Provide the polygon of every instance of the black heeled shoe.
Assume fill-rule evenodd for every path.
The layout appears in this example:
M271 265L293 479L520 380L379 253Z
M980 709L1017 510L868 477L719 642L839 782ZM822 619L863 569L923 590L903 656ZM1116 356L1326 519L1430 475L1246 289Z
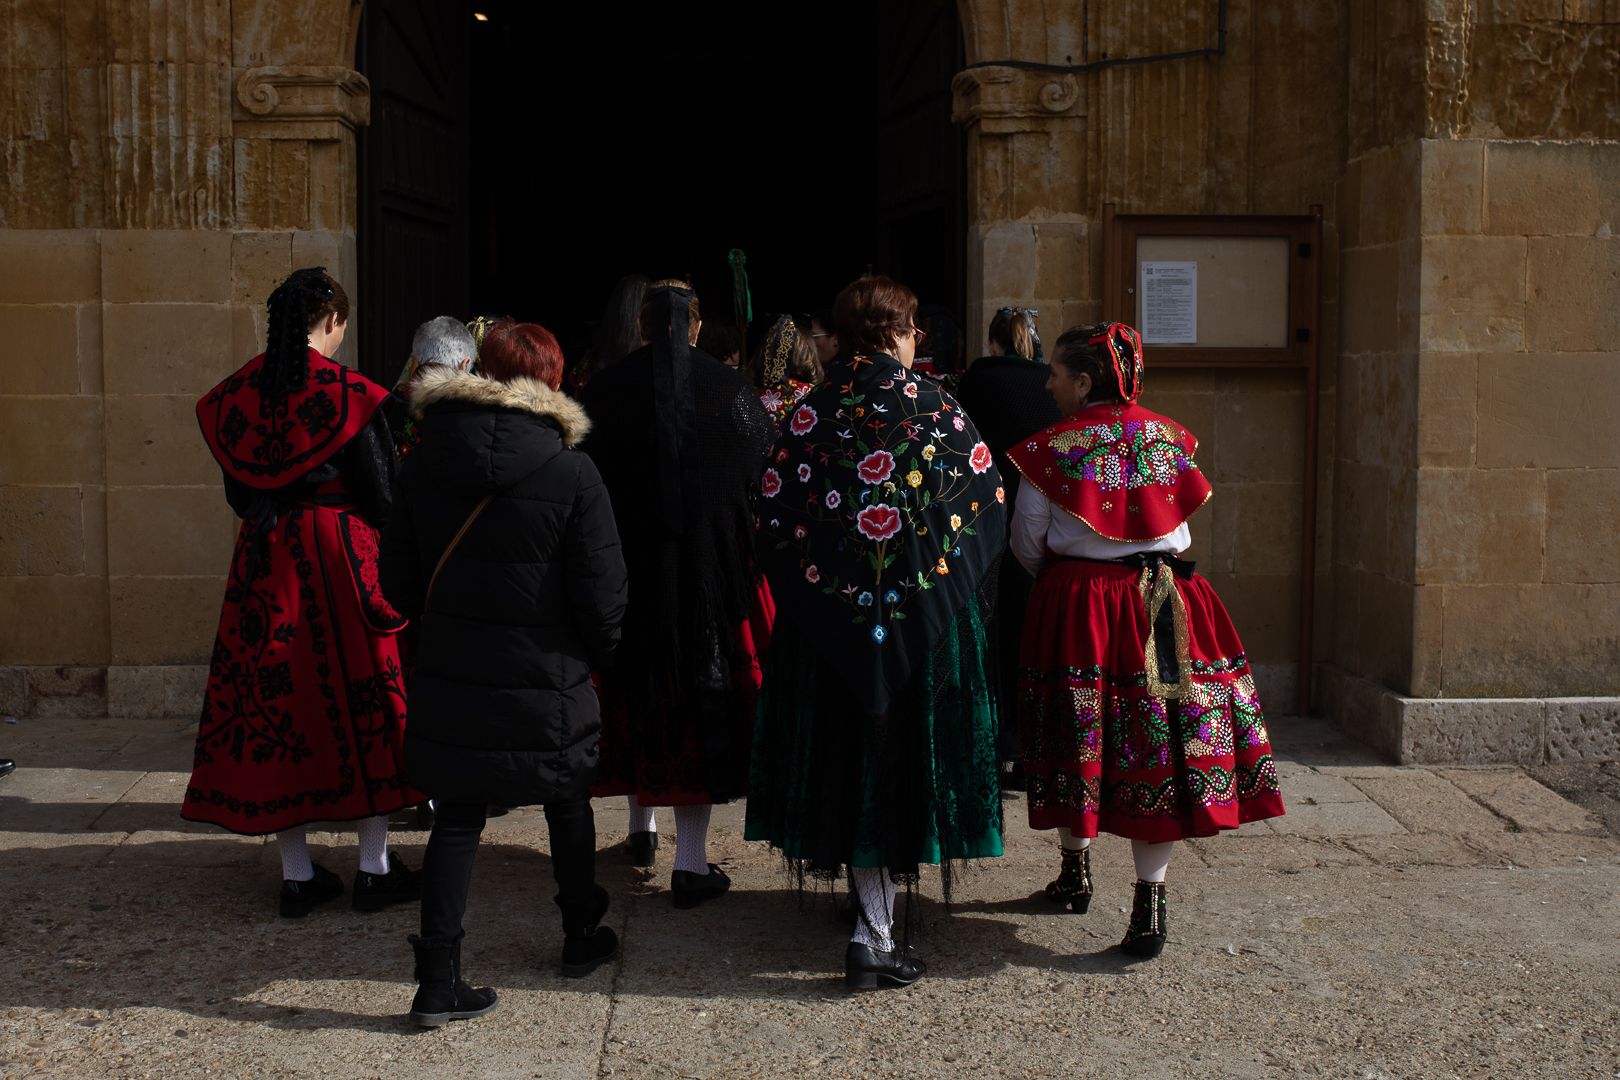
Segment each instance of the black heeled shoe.
M717 865L710 863L708 873L700 874L689 871L676 870L672 872L671 885L674 907L681 909L693 908L706 901L717 898L729 890L731 882L729 878Z
M917 981L926 971L926 964L914 955L909 948L899 946L887 951L878 950L862 943L851 941L846 950L845 987L854 990L869 990L906 987Z
M1154 959L1161 954L1167 938L1167 915L1166 888L1163 882L1136 881L1134 899L1128 930L1120 947L1126 955L1142 959Z
M364 913L374 913L396 904L415 902L421 898L420 874L406 866L394 851L387 854L388 871L385 875L358 871L354 880L351 902L354 911Z
M1061 849L1062 862L1059 876L1045 887L1045 894L1048 899L1058 904L1067 904L1075 914L1086 914L1092 898L1093 888L1088 847L1079 850Z
M638 831L629 833L627 841L630 863L633 867L646 868L655 866L658 843L658 833L650 831Z
M313 877L307 881L283 880L279 897L279 915L284 918L304 918L316 907L342 895L344 887L340 878L334 873L316 864L313 868Z

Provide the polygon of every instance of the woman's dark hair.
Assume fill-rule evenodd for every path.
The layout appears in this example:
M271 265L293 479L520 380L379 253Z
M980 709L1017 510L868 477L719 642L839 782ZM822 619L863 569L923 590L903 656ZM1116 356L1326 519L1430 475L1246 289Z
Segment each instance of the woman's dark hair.
M582 377L588 380L590 376L615 363L640 347L641 339L640 317L648 280L644 274L634 273L621 277L613 288L582 365Z
M914 326L918 305L917 297L907 286L884 275L859 278L840 292L834 304L834 328L839 337L841 351L852 353L891 353L898 338Z
M1079 326L1068 329L1056 340L1052 352L1052 363L1060 363L1074 376L1085 374L1091 377L1092 386L1086 400L1088 404L1106 404L1123 402L1113 356L1106 339L1110 325L1105 323Z
M698 348L716 359L724 361L726 356L740 351L740 339L736 327L718 322L704 322L701 327L697 344Z
M479 354L480 374L503 383L522 377L535 379L554 389L559 388L565 365L563 353L554 335L544 327L530 323L518 323L510 318L502 318L487 329Z
M350 310L348 296L336 281L322 266L296 270L270 294L267 303L267 338L261 390L270 399L283 398L306 387L308 378L309 333L328 316L335 316L338 323L347 323Z

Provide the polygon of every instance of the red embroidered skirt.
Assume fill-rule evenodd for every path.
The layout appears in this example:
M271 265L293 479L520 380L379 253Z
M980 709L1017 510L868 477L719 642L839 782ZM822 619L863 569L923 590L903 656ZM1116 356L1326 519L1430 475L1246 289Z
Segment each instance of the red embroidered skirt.
M598 781L592 787L593 797L632 795L645 806L710 805L746 795L756 703L763 680L763 663L775 618L775 605L767 582L761 576L749 618L733 629L730 655L731 687L703 708L672 708L664 701L642 707L635 703L627 683L639 673L623 672L598 678L602 715L601 765Z
M401 744L406 716L405 688L397 646L397 632L405 623L382 596L377 579L377 533L360 516L341 509L300 504L256 542L249 524L239 533L212 658L191 777L181 816L251 835L271 833L317 821L347 821L389 813L425 799L404 782ZM251 565L254 544L261 548L258 567Z
M1023 631L1019 683L1019 714L1032 829L1070 828L1076 836L1092 837L1101 831L1151 843L1210 835L1246 822L1283 815L1284 810L1261 708L1240 639L1214 590L1202 576L1173 580L1185 606L1187 664L1179 682L1188 686L1180 699L1150 693L1145 648L1150 625L1139 584L1142 570L1119 564L1065 559L1046 568L1034 587Z

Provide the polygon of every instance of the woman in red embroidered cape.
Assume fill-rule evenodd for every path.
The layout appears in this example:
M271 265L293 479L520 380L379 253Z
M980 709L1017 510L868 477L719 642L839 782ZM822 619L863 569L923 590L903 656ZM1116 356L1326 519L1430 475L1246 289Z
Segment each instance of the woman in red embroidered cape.
M321 267L296 271L270 296L267 349L207 393L196 406L202 432L223 473L227 500L243 521L230 570L182 816L250 835L277 833L283 865L280 913L295 918L343 892L337 875L309 863L304 827L315 821L360 821L360 862L352 902L359 911L417 899L417 876L387 851L387 814L422 800L402 779L404 688L395 636L405 622L386 601L377 582L378 526L387 519L393 474L393 445L380 407L388 396L383 388L327 358L342 341L349 310L347 296Z
M1206 835L1284 812L1254 680L1236 632L1214 589L1179 556L1191 543L1186 521L1212 494L1194 459L1198 442L1177 423L1135 404L1143 386L1141 341L1131 327L1115 323L1069 330L1056 343L1048 387L1066 419L1009 448L1008 457L1026 481L1017 494L1011 543L1015 556L1038 577L1023 626L1019 702L1032 828L1061 830L1064 868L1046 895L1084 913L1092 892L1088 843L1100 830L1131 838L1137 874L1135 909L1122 947L1129 955L1156 957L1164 944L1165 879L1174 840Z

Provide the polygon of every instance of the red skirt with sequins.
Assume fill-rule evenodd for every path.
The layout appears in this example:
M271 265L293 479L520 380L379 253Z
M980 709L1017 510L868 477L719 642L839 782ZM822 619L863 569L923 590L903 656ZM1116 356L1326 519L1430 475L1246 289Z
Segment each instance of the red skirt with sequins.
M1066 560L1045 567L1032 593L1022 636L1018 707L1032 829L1070 828L1076 836L1092 837L1101 831L1151 843L1209 835L1244 823L1282 815L1284 810L1261 707L1239 637L1213 588L1199 575L1173 581L1184 608L1184 669L1168 693L1155 693L1146 654L1150 623L1139 584L1143 571L1118 563Z

